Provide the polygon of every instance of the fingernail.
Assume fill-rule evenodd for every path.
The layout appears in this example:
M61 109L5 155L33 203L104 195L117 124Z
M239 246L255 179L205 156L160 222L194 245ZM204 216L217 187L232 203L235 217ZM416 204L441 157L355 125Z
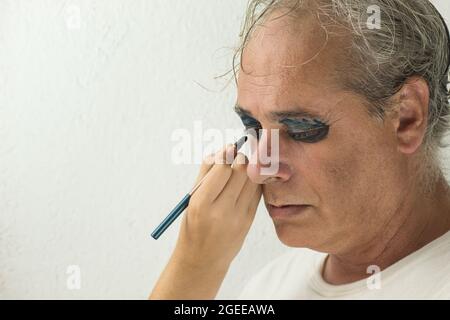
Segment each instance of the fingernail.
M235 159L234 163L237 164L242 165L247 163L247 157L242 153L238 153Z
M234 162L235 154L235 148L234 144L229 144L231 145L227 145L226 152L226 156L225 163L228 164L232 164Z

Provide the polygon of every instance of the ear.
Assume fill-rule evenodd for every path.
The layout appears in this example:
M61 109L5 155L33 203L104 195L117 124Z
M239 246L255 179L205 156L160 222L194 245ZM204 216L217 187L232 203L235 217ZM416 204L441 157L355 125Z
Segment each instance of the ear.
M422 77L412 77L407 80L400 90L393 98L395 102L393 116L393 121L395 133L397 140L397 148L401 153L408 154L413 154L418 150L424 139L427 127L428 120L429 100L429 88L427 83Z

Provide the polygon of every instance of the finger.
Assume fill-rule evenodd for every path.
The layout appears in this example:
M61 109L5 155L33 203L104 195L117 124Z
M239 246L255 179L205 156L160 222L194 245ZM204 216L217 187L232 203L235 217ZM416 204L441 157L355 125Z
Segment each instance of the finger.
M207 203L212 203L217 198L224 188L230 177L231 177L232 171L231 166L226 165L215 164L203 181L201 185L198 189L194 194L193 197L200 198Z
M254 202L257 201L256 206L256 208L258 204L261 196L261 185L254 183L249 179L248 179L241 192L237 201L236 206L239 210L243 210L247 212L253 205L254 207ZM258 198L258 200L255 199Z
M253 195L250 196L250 201L247 200L246 202L241 204L243 207L237 210L241 211L241 210L246 213L245 220L245 228L250 228L255 218L257 209L261 198L262 193L262 189L261 185L256 185L256 191L255 189ZM248 188L248 190L252 190L254 188Z
M196 198L200 198L208 203L212 203L219 195L222 191L230 178L232 173L232 169L230 165L224 164L218 164L216 163L210 170L204 178L203 182L194 195ZM234 145L230 145L220 154L219 152L219 159L225 160L229 154L234 152Z
M216 164L224 164L231 165L234 161L236 153L236 146L233 144L228 144L225 148L225 149L220 152L216 155Z
M200 168L199 173L196 179L195 184L197 184L199 183L201 179L203 179L206 174L210 171L214 164L214 162L215 154L211 154L204 158L204 159Z
M246 173L247 165L248 161L244 154L238 153L234 161L231 166L232 172L231 176L226 185L224 189L216 200L225 201L235 206L237 200L248 178Z
M248 209L249 214L253 217L255 216L256 212L262 196L262 187L261 185L257 185L257 188L253 196Z
M197 176L195 184L198 184L206 175L212 168L215 164L221 164L225 163L225 160L227 156L227 152L229 153L232 151L227 151L233 145L227 145L227 146L223 148L219 151L215 153L209 155L205 157L200 168L198 176Z

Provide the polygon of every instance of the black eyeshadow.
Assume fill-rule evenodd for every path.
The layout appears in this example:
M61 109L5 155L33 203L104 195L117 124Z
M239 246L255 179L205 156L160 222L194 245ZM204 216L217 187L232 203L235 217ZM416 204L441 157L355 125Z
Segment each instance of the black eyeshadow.
M329 130L329 125L321 120L315 118L311 119L305 118L301 118L297 119L293 118L284 118L280 120L279 119L279 123L285 126L287 134L294 140L296 141L308 143L315 143L320 141L327 137ZM242 122L246 130L250 130L256 133L258 139L260 136L260 131L262 128L261 124L255 119L247 114L239 113Z

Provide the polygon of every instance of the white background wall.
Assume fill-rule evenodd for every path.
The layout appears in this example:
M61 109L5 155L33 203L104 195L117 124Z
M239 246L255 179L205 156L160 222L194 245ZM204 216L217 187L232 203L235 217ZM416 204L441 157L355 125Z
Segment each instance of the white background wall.
M234 84L222 90L226 81L213 78L229 69L232 49L236 42L247 0L219 0L93 0L53 1L0 0L0 298L100 298L146 298L166 262L175 243L179 220L157 242L149 237L153 229L192 185L198 169L197 165L175 165L171 162L172 132L179 128L193 129L194 121L201 120L204 128L240 128L240 122L231 110L235 97ZM236 297L250 275L272 258L287 250L278 240L266 211L260 206L255 223L240 254L233 264L218 296L225 299ZM66 269L70 264L81 267L81 290L68 290ZM446 17L450 18L450 3L446 0L435 1Z

